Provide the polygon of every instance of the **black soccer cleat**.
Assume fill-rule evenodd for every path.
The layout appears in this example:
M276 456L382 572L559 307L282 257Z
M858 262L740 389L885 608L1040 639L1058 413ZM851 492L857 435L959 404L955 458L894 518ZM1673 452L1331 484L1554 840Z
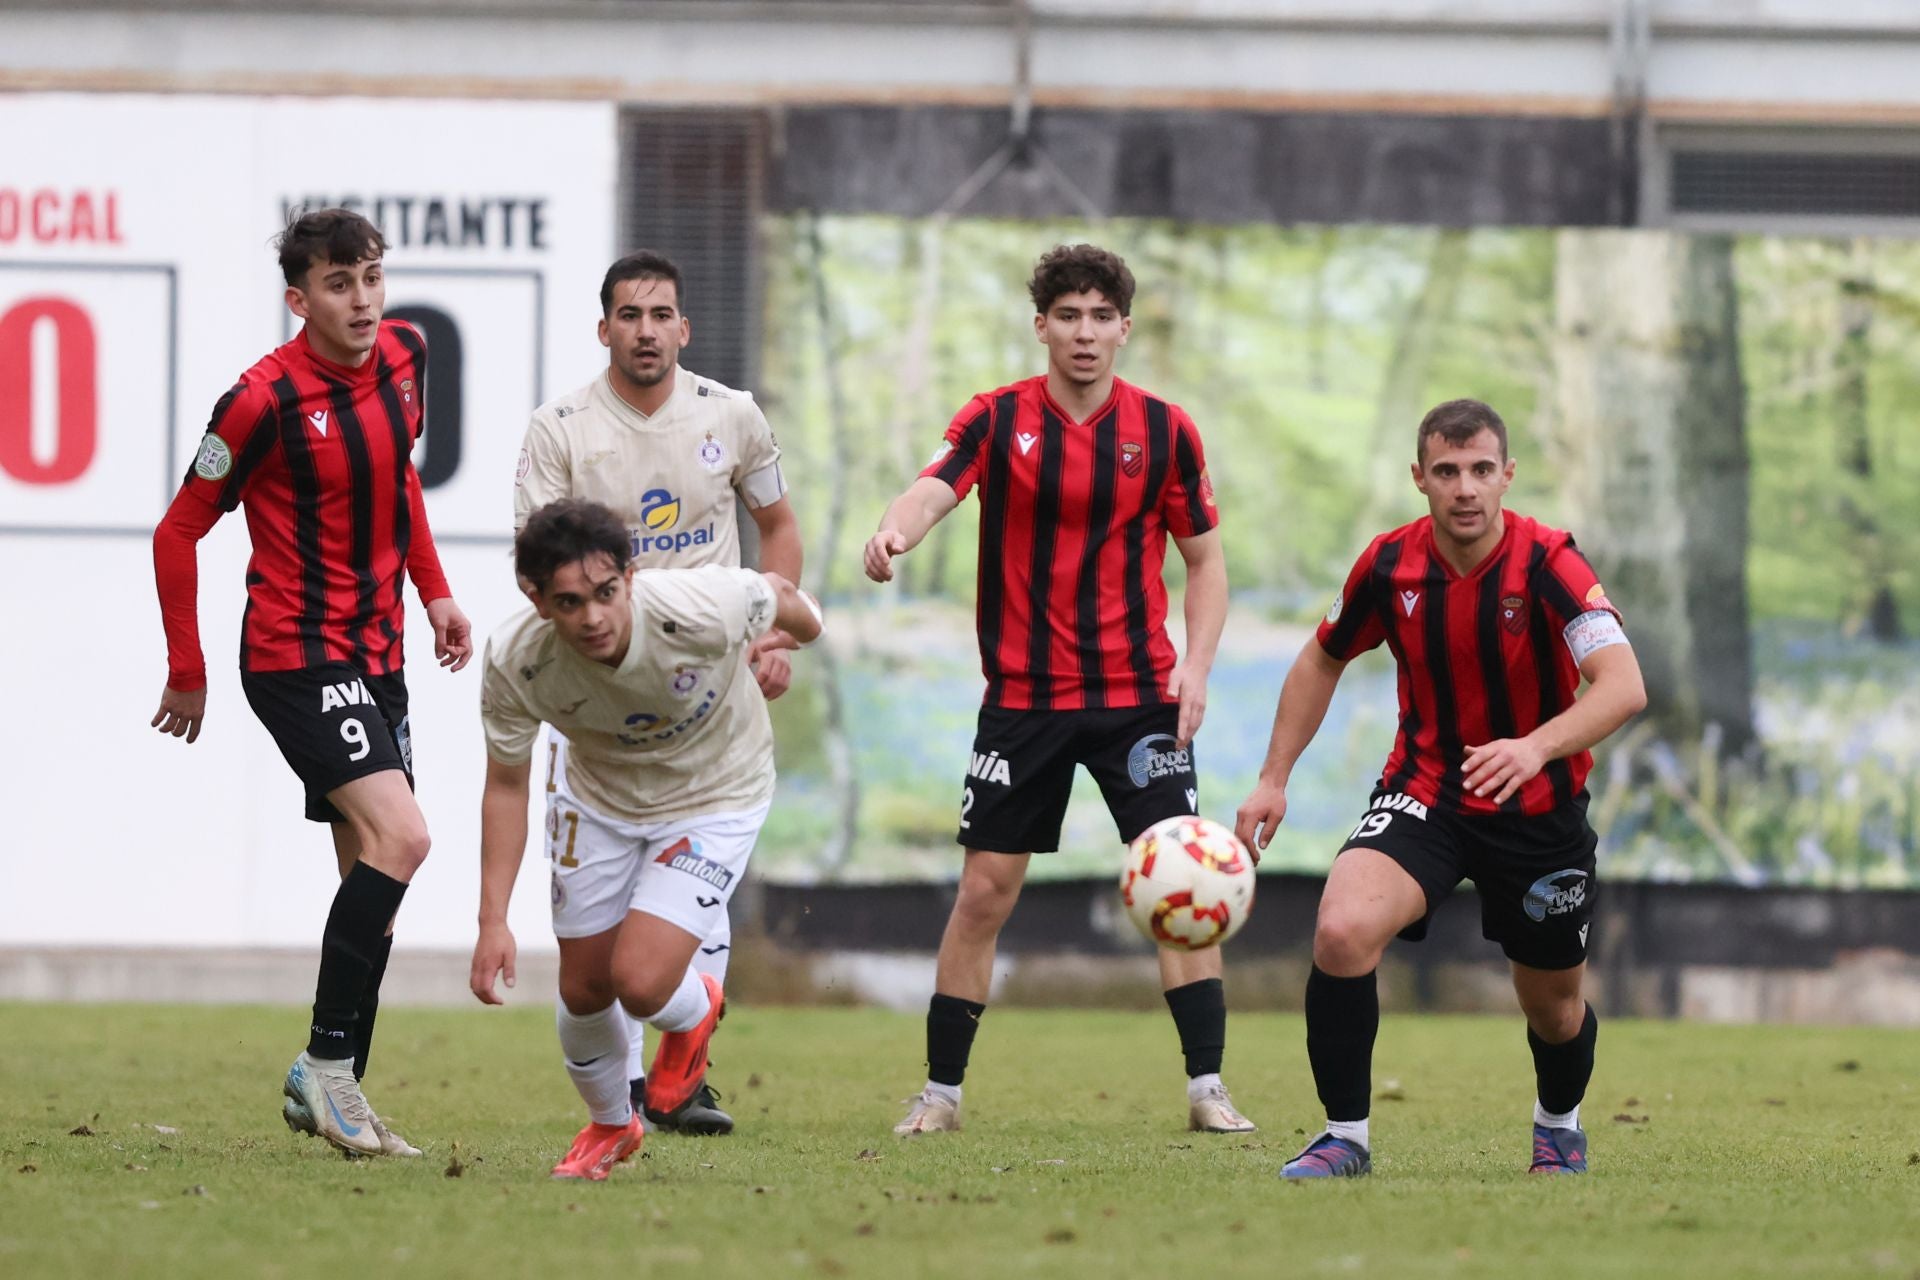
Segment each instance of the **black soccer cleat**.
M734 1127L734 1119L719 1106L720 1095L703 1076L692 1095L679 1106L670 1111L659 1111L643 1105L643 1116L656 1130L700 1136L722 1136L730 1134Z

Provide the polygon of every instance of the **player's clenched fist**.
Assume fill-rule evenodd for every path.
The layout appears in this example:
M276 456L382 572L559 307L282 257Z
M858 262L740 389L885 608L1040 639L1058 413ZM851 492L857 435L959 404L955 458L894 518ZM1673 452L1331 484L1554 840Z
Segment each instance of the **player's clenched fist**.
M864 555L864 570L870 579L877 582L889 582L893 576L891 565L892 558L908 551L908 543L904 534L896 531L883 530L873 535L867 542Z

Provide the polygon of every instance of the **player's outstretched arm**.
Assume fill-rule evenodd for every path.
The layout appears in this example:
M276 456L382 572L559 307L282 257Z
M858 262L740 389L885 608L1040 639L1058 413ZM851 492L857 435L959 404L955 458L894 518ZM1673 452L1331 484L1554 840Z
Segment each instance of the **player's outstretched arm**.
M800 581L804 556L800 525L790 500L785 496L765 506L747 507L760 535L760 568L796 584ZM791 662L781 650L797 646L780 642L776 634L770 633L754 646L749 655L750 664L763 695L769 702L784 694L791 685Z
M1646 692L1637 657L1616 624L1613 629L1620 639L1590 652L1578 665L1582 675L1589 683L1574 704L1521 739L1506 739L1469 747L1462 766L1466 787L1476 796L1489 796L1501 804L1551 761L1584 752L1608 737L1646 707Z
M863 560L866 575L875 582L887 582L893 578L892 559L915 548L933 527L958 505L958 496L953 488L938 478L923 475L889 505L876 532L866 543Z
M481 839L481 886L478 936L470 967L470 990L483 1004L505 1003L495 990L496 977L509 989L515 985L516 943L506 920L511 893L526 846L530 763L508 764L489 758L483 793Z
M1174 541L1187 567L1187 581L1183 609L1186 626L1186 652L1170 677L1168 693L1179 702L1176 737L1180 746L1188 745L1200 728L1206 709L1206 684L1224 626L1228 605L1228 581L1219 529Z
M781 647L798 647L816 640L824 629L822 612L815 599L778 573L766 572L762 575L774 592L776 609L772 627L763 639ZM784 639L773 640L776 635Z
M1309 638L1287 675L1279 699L1267 753L1254 790L1236 812L1235 832L1258 861L1259 853L1268 846L1287 809L1286 789L1292 769L1322 723L1347 662L1330 656L1316 638Z
M150 724L162 733L195 742L204 720L206 701L206 674L197 625L197 545L224 513L221 507L195 492L190 485L183 485L155 530L153 548L156 582L168 648L168 675L157 710Z

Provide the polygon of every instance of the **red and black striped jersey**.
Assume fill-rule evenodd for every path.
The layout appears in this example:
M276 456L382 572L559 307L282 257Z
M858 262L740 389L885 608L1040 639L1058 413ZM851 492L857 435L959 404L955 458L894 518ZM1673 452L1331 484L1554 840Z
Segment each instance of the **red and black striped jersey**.
M988 705L1017 709L1077 709L1162 704L1177 655L1164 627L1169 600L1162 577L1168 538L1200 535L1217 526L1218 516L1198 431L1183 410L1117 378L1108 401L1084 422L1075 422L1049 395L1042 375L975 397L956 415L934 460L920 473L948 483L962 499L977 486L980 497L977 621Z
M422 429L427 366L424 340L410 324L385 320L370 358L357 369L334 364L314 352L303 332L256 363L218 402L193 464L155 535L156 570L169 646L169 686L182 690L204 687L205 671L197 635L195 544L223 514L243 504L253 549L246 578L249 599L242 626L241 667L248 671L279 671L347 660L367 674L385 674L402 666L402 569L410 573L424 603L450 595L427 525L419 479L408 456Z
M1582 791L1593 762L1589 751L1551 762L1500 806L1465 792L1462 764L1469 749L1494 740L1523 737L1573 704L1581 677L1564 633L1581 615L1600 610L1620 617L1570 534L1507 511L1504 534L1496 549L1469 574L1459 575L1434 548L1431 516L1378 536L1360 557L1316 634L1323 650L1343 662L1385 641L1397 659L1400 727L1379 785L1444 810L1469 814L1516 813L1538 816L1568 803Z

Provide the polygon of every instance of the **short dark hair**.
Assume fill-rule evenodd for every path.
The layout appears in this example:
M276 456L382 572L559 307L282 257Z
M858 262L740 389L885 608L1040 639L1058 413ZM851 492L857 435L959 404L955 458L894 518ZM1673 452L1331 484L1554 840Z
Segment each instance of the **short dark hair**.
M308 272L315 263L323 261L350 264L383 258L389 245L378 227L363 215L342 207L303 211L295 216L275 239L274 244L286 284L293 287L301 287Z
M1499 414L1484 402L1464 398L1445 402L1436 406L1425 415L1419 426L1416 444L1416 460L1424 465L1425 446L1429 438L1436 436L1457 447L1464 445L1482 431L1490 431L1497 437L1502 461L1508 457L1508 435L1506 426Z
M1057 245L1039 259L1029 282L1029 293L1038 314L1045 314L1057 299L1068 294L1098 290L1125 316L1129 315L1135 288L1134 277L1120 255L1094 245Z
M586 499L569 498L554 501L533 512L513 542L517 575L543 593L559 568L603 554L611 558L616 570L624 570L630 560L631 544L628 527L609 507Z
M606 272L599 292L603 316L611 312L615 285L626 280L645 279L670 281L675 287L677 308L683 316L687 313L685 293L681 272L677 265L662 254L649 250L642 250L624 256L613 263Z

